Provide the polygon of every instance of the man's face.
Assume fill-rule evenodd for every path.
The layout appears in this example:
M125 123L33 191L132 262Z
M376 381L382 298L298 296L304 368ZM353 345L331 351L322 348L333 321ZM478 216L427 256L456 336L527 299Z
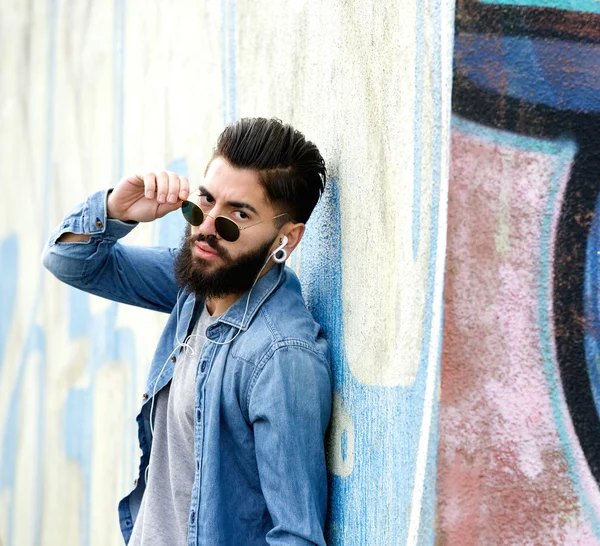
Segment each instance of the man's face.
M188 286L203 298L221 297L244 292L250 288L267 260L278 234L272 219L278 213L267 200L256 171L235 169L223 158L217 157L211 163L194 202L208 215L200 226L188 226L175 263L175 277L181 286ZM231 219L241 228L252 226L249 230L241 229L239 238L234 242L225 241L216 233L214 217L225 216Z

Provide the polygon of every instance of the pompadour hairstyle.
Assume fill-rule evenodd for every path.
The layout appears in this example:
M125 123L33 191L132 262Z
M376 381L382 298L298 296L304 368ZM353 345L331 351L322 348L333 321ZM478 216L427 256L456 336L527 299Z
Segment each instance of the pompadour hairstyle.
M289 212L295 222L306 223L325 188L326 178L326 168L325 163L316 146L305 138L303 134L276 118L269 119L259 118L242 118L227 126L219 136L212 158L221 157L237 168L256 170L269 202L281 208L281 212ZM290 219L283 216L281 225Z

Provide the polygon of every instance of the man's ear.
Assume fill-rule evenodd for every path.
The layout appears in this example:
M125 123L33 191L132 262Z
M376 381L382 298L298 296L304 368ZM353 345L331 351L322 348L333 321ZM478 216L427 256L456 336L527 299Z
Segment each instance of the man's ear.
M293 223L289 222L283 226L280 231L280 236L277 241L278 243L284 234L288 238L288 242L285 247L289 256L296 247L297 247L301 240L304 234L305 230L305 223Z

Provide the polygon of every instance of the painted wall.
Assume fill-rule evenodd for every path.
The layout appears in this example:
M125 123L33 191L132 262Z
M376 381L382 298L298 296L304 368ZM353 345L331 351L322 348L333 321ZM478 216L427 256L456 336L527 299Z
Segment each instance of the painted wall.
M599 364L598 199L600 163L600 52L598 2L503 2L461 0L457 3L450 182L449 187L447 264L444 293L445 313L441 387L436 536L440 545L600 545L600 477Z
M129 491L138 464L134 418L140 405L145 373L166 317L94 298L60 284L41 268L39 258L45 239L64 214L93 190L110 186L134 168L170 168L198 183L217 135L227 122L245 115L277 116L294 124L319 145L331 172L327 192L311 220L304 243L289 264L300 273L307 302L331 340L335 378L334 416L329 435L330 500L329 543L346 545L433 544L439 367L449 148L451 61L454 8L452 0L412 0L407 2L215 1L97 0L90 2L0 0L0 117L0 177L3 197L0 203L0 538L2 545L120 545L116 502ZM184 225L178 214L136 229L125 241L138 244L177 244Z

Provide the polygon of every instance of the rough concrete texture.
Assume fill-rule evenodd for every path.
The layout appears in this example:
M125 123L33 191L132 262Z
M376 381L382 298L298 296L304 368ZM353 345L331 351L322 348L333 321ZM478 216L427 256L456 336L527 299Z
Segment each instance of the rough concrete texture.
M330 493L329 543L350 545L433 544L441 308L445 246L453 4L452 0L412 0L405 2L288 0L279 2L95 0L90 2L0 0L0 100L0 177L3 191L0 220L0 541L6 545L120 545L115 503L129 491L137 466L135 422L146 370L165 317L91 297L61 285L40 267L39 258L45 238L69 208L94 190L107 187L134 169L170 168L199 183L216 137L226 123L241 116L276 116L297 126L319 146L329 165L330 181L324 199L310 222L305 242L289 263L300 273L307 302L331 339L335 377L335 409L329 439ZM131 243L177 245L184 225L176 213L155 224L137 228L127 240Z
M597 2L481 2L461 0L457 4L448 232L440 412L436 542L441 545L600 545L600 484L599 358L598 201L600 87Z

